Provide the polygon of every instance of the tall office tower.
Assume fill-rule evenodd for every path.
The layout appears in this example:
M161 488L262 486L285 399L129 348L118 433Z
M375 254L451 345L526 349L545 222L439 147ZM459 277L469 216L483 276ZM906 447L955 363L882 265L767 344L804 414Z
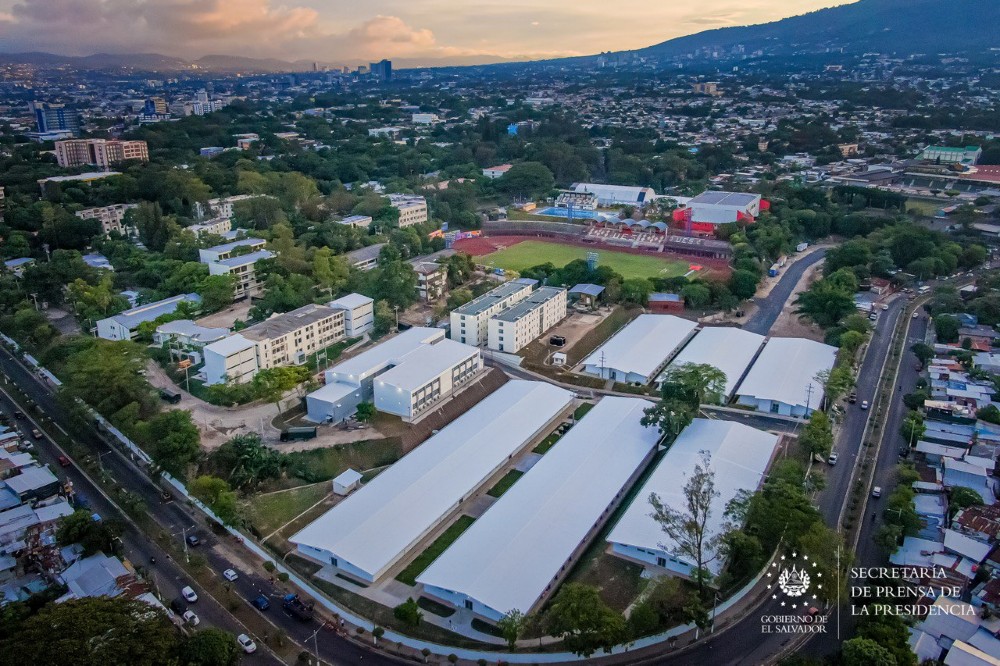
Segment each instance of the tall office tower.
M34 114L38 132L43 133L60 131L69 132L76 136L80 131L80 122L78 113L72 109L66 108L64 104L56 104L34 101L29 104L30 109Z
M382 60L374 63L370 63L370 72L373 77L381 81L387 82L391 81L392 75L392 66L391 61L387 59Z

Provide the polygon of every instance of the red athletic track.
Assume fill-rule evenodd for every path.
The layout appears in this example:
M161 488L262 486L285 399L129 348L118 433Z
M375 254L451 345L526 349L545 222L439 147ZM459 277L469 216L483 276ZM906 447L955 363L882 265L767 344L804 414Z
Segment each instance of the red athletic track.
M732 268L723 260L682 255L677 253L655 251L598 243L588 243L562 236L556 237L549 236L509 235L501 236L483 236L459 240L454 243L453 248L474 257L483 256L525 241L534 240L564 245L571 245L595 251L605 250L653 257L669 260L687 262L703 266L705 270L699 274L703 277L711 276L727 280Z

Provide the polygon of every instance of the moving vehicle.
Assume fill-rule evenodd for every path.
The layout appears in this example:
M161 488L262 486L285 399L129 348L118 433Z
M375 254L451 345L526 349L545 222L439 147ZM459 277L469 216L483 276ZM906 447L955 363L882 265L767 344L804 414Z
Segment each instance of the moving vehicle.
M914 311L912 315L913 320L914 319L918 318L919 314L919 312L918 311Z
M222 574L225 579L231 582L237 580L238 576L237 572L233 569L226 569Z
M198 596L191 586L186 586L181 589L181 593L184 599L190 603L194 603L198 600Z
M287 594L283 600L283 607L288 614L303 622L311 620L314 614L313 608L311 604L307 604L296 594Z
M866 399L861 402L861 409L866 411L869 407L869 403Z
M930 291L930 287L925 285L923 286L922 286L917 289L917 293L922 295L927 293Z
M69 467L71 464L70 460L64 455L60 455L57 459L58 463L63 467Z
M42 438L43 434L37 429L32 429L31 432L32 437L37 440Z
M192 626L196 626L200 624L200 619L192 610L186 610L182 616L184 621Z
M245 634L240 634L237 638L238 643L246 654L251 654L256 651L257 647L253 640L249 636Z
M254 607L261 611L266 611L270 607L270 603L268 597L263 594L258 596L251 602Z
M876 499L881 497L881 489L879 486L875 486L872 490L871 494L873 498L877 498Z
M186 541L188 545L192 547L196 547L200 545L201 541L197 535L191 534L186 537Z
M831 452L827 460L827 461L831 466L836 465L840 455L836 452Z
M881 310L886 311L889 309L889 305L887 303L883 303L881 306Z
M17 419L22 419L24 418L24 414L21 410L16 410L14 413L14 417Z

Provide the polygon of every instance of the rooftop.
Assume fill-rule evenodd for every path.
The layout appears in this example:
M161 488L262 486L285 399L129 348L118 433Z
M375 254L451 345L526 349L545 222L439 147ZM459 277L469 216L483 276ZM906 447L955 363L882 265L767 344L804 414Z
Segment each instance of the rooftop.
M332 301L328 303L329 307L337 309L353 309L374 303L374 299L357 293L351 293Z
M706 327L696 334L667 367L668 370L686 364L708 364L722 371L726 376L725 396L729 396L736 387L765 340L764 336L733 327Z
M723 191L706 191L690 199L688 203L689 207L700 205L731 206L744 207L749 205L760 199L760 195L758 194L727 192Z
M740 395L751 396L755 398L775 401L790 405L798 405L814 408L820 404L823 392L822 383L815 378L818 373L832 369L835 362L837 349L825 344L802 338L771 338L736 391Z
M267 250L260 250L246 254L235 256L214 262L215 264L225 266L230 268L235 267L254 264L258 261L275 257L275 254Z
M404 357L402 362L377 377L378 382L398 387L404 390L414 390L420 388L446 371L469 358L480 354L479 349L448 339L442 339L433 344L419 346Z
M269 319L242 330L239 334L250 340L271 340L281 337L298 329L334 315L344 316L342 312L323 305L308 304L290 312L272 315Z
M532 293L529 297L513 306L495 315L493 319L510 322L513 322L533 311L544 306L548 302L566 293L565 289L554 287L541 287Z
M597 349L583 361L585 365L613 369L623 372L636 374L647 378L659 368L676 349L681 346L698 325L694 322L670 315L642 314Z
M523 291L532 289L530 285L516 281L514 281L504 283L461 306L455 309L452 314L465 315L477 315L482 313L494 306L498 302Z
M174 296L163 300L135 307L109 317L130 330L137 328L141 323L154 320L163 315L174 313L181 302L200 303L202 298L195 293Z
M423 327L413 327L381 343L374 347L335 366L327 371L328 382L331 375L338 375L357 378L359 382L361 377L377 372L388 365L398 363L401 358L423 345L430 344L444 338L444 331L440 329Z

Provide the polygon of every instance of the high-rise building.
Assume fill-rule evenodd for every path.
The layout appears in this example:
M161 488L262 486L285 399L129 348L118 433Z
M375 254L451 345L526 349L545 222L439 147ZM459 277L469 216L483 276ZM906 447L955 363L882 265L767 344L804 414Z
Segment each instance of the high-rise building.
M66 108L64 104L54 104L36 101L30 103L29 107L34 114L38 132L45 133L62 131L70 133L75 136L80 133L80 122L78 113L72 109Z
M58 164L62 167L70 167L86 165L94 165L104 170L109 169L112 164L128 160L139 160L145 162L149 160L148 149L145 141L135 140L75 139L55 142L55 150Z
M150 97L145 101L144 108L144 112L146 115L167 114L169 113L168 106L166 100L161 97Z
M391 81L392 75L392 66L391 61L387 59L380 60L382 61L370 63L369 70L373 78L386 82Z

